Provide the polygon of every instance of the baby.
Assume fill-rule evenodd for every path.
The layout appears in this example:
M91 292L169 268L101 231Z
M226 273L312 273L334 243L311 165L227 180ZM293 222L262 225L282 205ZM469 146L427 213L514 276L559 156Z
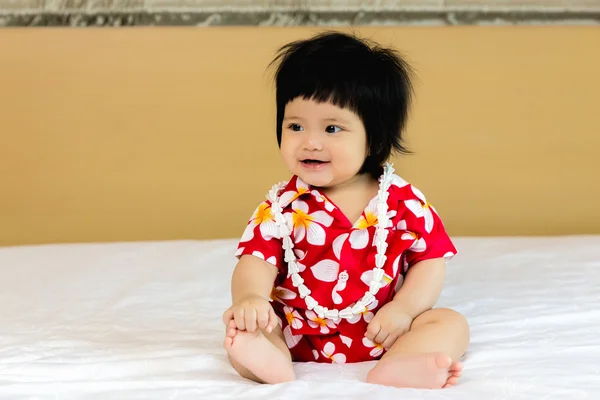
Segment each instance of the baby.
M456 384L463 368L460 360L468 346L470 334L466 318L451 309L434 308L443 287L446 261L455 255L456 251L436 211L419 190L399 177L387 161L393 151L409 153L403 144L402 134L407 118L412 90L409 65L394 51L344 33L326 32L309 39L290 43L281 48L276 58L277 138L283 162L293 176L288 182L273 186L266 200L259 205L242 236L236 255L239 259L232 278L232 305L223 315L226 331L224 346L234 367L241 376L258 382L277 383L295 380L293 362L321 362L346 363L379 360L367 376L367 382L398 387L423 388L445 388Z

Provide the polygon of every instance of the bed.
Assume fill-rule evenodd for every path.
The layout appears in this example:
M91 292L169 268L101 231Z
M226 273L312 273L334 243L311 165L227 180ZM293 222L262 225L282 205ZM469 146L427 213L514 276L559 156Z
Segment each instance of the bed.
M235 240L131 242L0 247L0 399L273 399L338 398L367 399L591 399L600 397L600 236L591 236L455 238L460 253L449 265L447 284L438 305L454 308L467 316L472 327L472 341L465 359L465 374L457 387L438 391L398 389L362 383L372 363L348 365L296 364L297 382L279 385L260 385L243 379L234 372L222 347L223 327L219 317L229 303L229 279L234 267Z

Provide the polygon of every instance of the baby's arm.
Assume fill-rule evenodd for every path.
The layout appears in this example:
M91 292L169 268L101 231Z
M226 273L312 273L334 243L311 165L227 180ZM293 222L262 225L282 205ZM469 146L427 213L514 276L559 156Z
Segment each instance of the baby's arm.
M392 301L386 304L376 313L374 318L369 323L366 334L367 338L376 343L382 344L384 348L389 349L395 342L397 338L408 332L414 319L419 315L433 307L440 296L445 276L445 259L441 258L419 261L408 270L404 283Z
M232 297L232 306L223 314L223 320L226 325L233 319L238 329L253 332L256 328L265 329L270 333L277 324L277 318L269 302L270 295L273 288L273 284L278 272L277 268L271 264L252 255L243 255L235 268L231 283Z
M404 283L397 293L394 298L394 302L399 304L404 311L410 315L413 319L422 313L432 308L436 303L442 291L445 277L446 260L443 258L435 258L421 261L415 264L408 270Z

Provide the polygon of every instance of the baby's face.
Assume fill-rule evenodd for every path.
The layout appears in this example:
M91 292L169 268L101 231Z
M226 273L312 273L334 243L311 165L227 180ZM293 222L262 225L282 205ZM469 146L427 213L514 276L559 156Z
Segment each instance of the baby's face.
M364 126L359 116L349 110L341 108L327 102L321 103L311 100L297 98L286 105L282 128L281 153L285 164L292 174L297 175L308 184L318 187L332 187L347 181L356 175L362 166L367 154L367 140Z

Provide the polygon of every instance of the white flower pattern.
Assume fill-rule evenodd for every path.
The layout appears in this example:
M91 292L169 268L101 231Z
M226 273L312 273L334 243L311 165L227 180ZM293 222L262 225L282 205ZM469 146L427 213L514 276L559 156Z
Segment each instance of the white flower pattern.
M332 212L335 208L335 206L328 200L326 196L322 195L321 193L316 190L311 191L316 201L323 204L325 208L328 212Z
M350 239L349 239L353 249L364 249L369 244L370 234L368 228L373 227L378 224L378 219L377 215L378 211L377 207L378 201L378 196L377 196L371 200L361 215L358 221L354 224L354 228L350 235ZM387 217L391 220L396 215L397 211L395 210L389 210L387 213Z
M295 190L289 190L284 192L279 198L279 203L281 207L284 207L290 204L290 203L306 193L309 192L309 185L305 182L299 178L296 181Z
M323 356L324 356L329 359L334 363L338 364L342 364L346 363L346 355L345 355L341 353L335 353L336 349L334 344L331 342L327 342L329 343L326 343L322 351Z
M338 277L339 263L333 260L322 260L310 268L312 272L314 277L319 280L325 282L334 282Z
M296 298L297 298L297 294L295 292L288 289L284 287L278 286L273 288L271 295L271 297L273 300L283 304L285 304L285 300L292 300Z
M369 354L373 357L376 358L382 355L384 350L383 351L383 347L381 344L377 344L372 341L366 337L365 336L362 340L364 346L368 348L372 348L372 349Z
M269 257L265 259L265 257L262 252L258 251L254 251L253 250L252 255L257 257L271 264L276 265L277 261L276 257L274 256Z
M323 227L330 227L333 221L333 217L324 211L316 211L310 214L308 204L301 200L295 200L292 204L293 213L286 214L286 218L291 222L294 228L294 236L296 241L302 241L306 235L308 244L320 246L324 245L325 241L325 230Z
M422 192L413 186L411 186L412 191L420 200L411 200L405 201L406 207L410 210L419 218L424 218L425 222L425 229L427 233L431 233L433 227L434 221L433 216L430 205L427 201L425 197Z
M370 271L365 271L361 276L361 280L364 284L368 286L373 278L373 274L374 274L372 270L368 270ZM392 277L386 273L384 273L381 280L380 281L382 285L382 287L386 287L393 281L393 277Z
M286 306L286 307L283 308L288 325L297 330L302 328L303 326L303 320L301 316L298 311Z
M359 314L354 316L350 319L348 319L348 322L352 324L356 324L358 322L362 319L367 323L369 323L373 318L375 314L371 311L377 308L378 304L378 300L374 300L371 304L369 304L363 312Z
M278 233L274 218L272 214L271 207L267 202L262 202L257 208L254 213L241 238L241 242L248 242L254 238L255 227L258 225L262 236L265 240L270 240L275 237L278 237Z
M314 311L308 311L304 312L308 320L308 325L313 328L320 328L320 333L324 334L328 334L330 331L330 329L335 329L336 327L335 323L331 320L326 318L319 318Z
M289 349L291 349L295 347L302 340L303 336L304 335L295 335L292 333L291 326L287 325L283 331L284 337L284 339Z

